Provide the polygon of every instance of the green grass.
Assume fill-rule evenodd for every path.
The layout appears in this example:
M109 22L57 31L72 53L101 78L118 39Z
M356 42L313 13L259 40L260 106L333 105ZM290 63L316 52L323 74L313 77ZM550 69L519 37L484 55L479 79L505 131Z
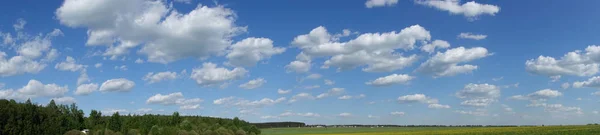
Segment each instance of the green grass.
M600 126L547 126L545 127L401 127L379 128L280 128L262 129L263 135L424 135L439 134L468 135L600 135Z

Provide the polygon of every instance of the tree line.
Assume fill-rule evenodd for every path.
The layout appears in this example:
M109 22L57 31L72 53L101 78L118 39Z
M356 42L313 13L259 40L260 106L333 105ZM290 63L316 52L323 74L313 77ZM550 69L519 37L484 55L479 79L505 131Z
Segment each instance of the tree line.
M137 115L123 115L116 112L109 116L104 116L101 111L91 110L89 117L85 117L84 112L78 108L76 104L66 105L57 105L53 100L45 106L33 104L30 100L22 103L11 100L0 99L0 134L5 135L57 135L64 134L75 135L82 134L81 130L88 129L90 134L95 135L158 135L169 134L192 135L257 135L261 133L258 127L246 121L237 118L231 119L197 116L181 116L177 111L170 115L155 115L151 114Z
M259 128L274 128L291 127L305 127L306 125L305 123L299 122L267 122L263 123L251 123L254 125Z

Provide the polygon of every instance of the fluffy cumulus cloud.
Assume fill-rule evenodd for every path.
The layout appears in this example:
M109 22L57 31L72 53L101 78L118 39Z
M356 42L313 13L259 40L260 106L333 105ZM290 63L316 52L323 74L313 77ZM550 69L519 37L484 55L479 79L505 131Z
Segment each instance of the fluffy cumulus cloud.
M284 53L285 48L273 47L273 41L269 39L265 38L248 38L234 44L230 46L231 50L226 56L229 60L228 63L237 66L254 66L258 62L262 60L270 58L272 55Z
M31 35L28 33L24 32L20 26L24 27L25 23L22 25L18 23L19 29L16 34L15 33L16 37L12 36L14 34L8 33L4 33L0 32L0 37L3 37L3 45L8 45L15 51L14 56L9 57L6 52L0 50L0 76L5 77L23 74L27 73L32 74L37 74L47 66L49 62L51 62L57 57L59 53L56 49L52 49L52 39L58 36L62 36L62 31L55 29L51 32L44 34L43 33ZM46 56L42 58L45 53Z
M247 74L247 70L243 68L235 68L230 70L230 69L225 68L217 67L217 65L212 63L203 63L203 66L198 68L194 68L192 71L190 78L195 79L196 83L202 86L212 86L229 82L230 81L239 79L243 77Z
M74 94L79 95L88 95L93 92L98 90L99 87L98 84L94 83L89 83L91 84L82 84L78 86Z
M547 56L542 55L537 58L528 60L525 63L525 67L528 72L535 74L547 76L567 75L576 76L591 76L597 74L599 71L600 64L600 60L598 56L600 56L600 46L592 45L586 48L584 52L577 50L568 53L563 56L559 59Z
M456 48L449 49L442 53L439 52L423 63L417 68L417 71L426 74L431 74L435 77L453 76L458 74L469 73L478 68L478 66L466 64L462 65L457 64L469 62L474 60L483 58L491 55L486 48L480 47L468 48L460 47Z
M119 78L115 79L111 79L106 81L100 86L99 91L104 92L126 92L131 90L135 85L135 83L134 82L124 78Z
M246 83L240 85L239 87L245 89L254 89L260 87L267 82L267 81L262 78L259 78L251 80Z
M493 16L499 12L501 8L495 5L485 4L478 3L474 1L467 2L462 4L460 4L460 0L416 0L414 1L418 4L424 5L438 9L438 10L447 11L452 14L455 14L462 15L466 17L470 20L474 20L478 18L479 16L484 15L489 15Z
M487 106L496 101L496 99L500 97L501 92L500 87L494 85L488 84L475 84L471 83L466 85L465 85L463 89L455 93L455 96L462 99L467 99L460 103L462 104L460 105L479 107L483 107Z
M150 84L160 82L160 81L173 80L177 78L178 77L176 72L164 71L166 72L160 72L156 73L152 72L146 74L142 79L142 80L146 81Z
M434 41L428 44L423 45L421 48L421 50L425 52L432 53L434 52L436 48L438 49L442 49L449 48L450 46L450 45L447 41L441 40L434 40Z
M510 99L519 100L529 100L536 101L543 100L551 98L555 98L563 95L562 93L556 90L547 89L543 89L529 94L527 95L515 95L510 97Z
M460 33L458 36L458 38L466 39L481 40L487 38L487 35L479 34L475 34L467 32L468 33Z
M292 62L286 66L289 70L293 67L297 67L300 65L307 65L305 67L310 67L310 63L312 59L323 57L329 58L323 64L322 68L336 67L339 71L353 69L357 67L366 66L362 70L366 72L389 72L405 68L418 60L417 55L404 56L400 53L394 51L398 49L409 50L414 49L419 41L426 42L431 39L430 33L424 28L418 25L414 25L403 29L399 32L394 31L383 33L364 33L355 38L345 42L340 42L339 38L335 38L334 34L330 34L325 27L320 26L312 30L307 34L296 36L292 42L293 46L301 49L302 51L296 58L297 60ZM311 68L303 68L302 69L308 70Z
M55 68L62 71L72 71L70 72L80 71L84 70L87 66L85 65L77 64L75 60L75 59L70 56L67 56L65 61L63 62L61 62L55 65Z
M16 90L10 89L0 90L0 99L6 99L25 100L29 98L42 97L51 97L49 98L63 97L68 90L68 86L60 86L56 84L52 83L53 84L43 84L42 82L35 80L30 80L26 85L21 88Z
M415 78L415 77L404 74L392 74L387 76L378 78L374 80L365 83L368 85L377 86L387 86L395 84L406 84L411 80Z
M388 6L392 6L398 3L398 0L368 0L365 2L365 6L368 8L381 7Z
M596 77L592 77L585 81L579 81L575 82L572 84L573 88L580 88L585 87L596 88L600 88L600 76L594 76Z
M181 92L177 92L175 93L171 93L166 95L158 94L155 95L147 99L145 103L150 104L171 105L176 105L180 106L180 109L186 110L195 109L199 109L200 107L200 103L204 101L203 99L197 98L188 99L184 98L184 96Z
M438 102L438 100L427 96L423 94L415 94L411 95L407 95L398 97L397 101L400 103L418 103L433 104L437 104Z
M87 28L87 39L86 46L108 46L103 55L115 58L129 53L129 50L141 45L139 54L146 55L149 62L166 63L172 62L184 58L194 58L203 59L217 54L224 53L228 47L232 45L232 37L237 35L246 31L246 27L235 25L236 15L232 10L220 5L213 6L199 5L192 10L186 13L181 13L165 1L137 0L126 1L116 0L95 1L96 0L67 0L55 11L56 17L60 23L69 27L78 28Z
M338 99L343 100L357 99L361 99L366 97L366 96L365 94L361 94L356 96L349 95L345 95L338 97Z
M26 95L29 97L59 97L63 96L67 91L68 93L68 86L60 86L56 84L43 84L42 82L35 80L31 80L27 83L28 84L17 90L20 94Z

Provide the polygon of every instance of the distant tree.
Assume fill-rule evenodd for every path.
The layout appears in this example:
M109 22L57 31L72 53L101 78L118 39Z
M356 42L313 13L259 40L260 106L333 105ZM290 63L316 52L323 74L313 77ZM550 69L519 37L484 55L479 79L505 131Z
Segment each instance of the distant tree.
M108 129L109 128L111 130L116 131L120 131L121 129L121 125L122 127L121 122L122 122L120 118L119 112L115 112L111 117L109 121Z

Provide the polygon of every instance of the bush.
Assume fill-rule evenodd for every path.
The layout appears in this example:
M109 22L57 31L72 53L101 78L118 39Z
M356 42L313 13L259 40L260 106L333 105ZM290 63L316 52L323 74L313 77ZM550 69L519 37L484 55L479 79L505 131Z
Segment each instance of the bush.
M235 134L236 135L246 135L246 132L244 130L238 129Z

